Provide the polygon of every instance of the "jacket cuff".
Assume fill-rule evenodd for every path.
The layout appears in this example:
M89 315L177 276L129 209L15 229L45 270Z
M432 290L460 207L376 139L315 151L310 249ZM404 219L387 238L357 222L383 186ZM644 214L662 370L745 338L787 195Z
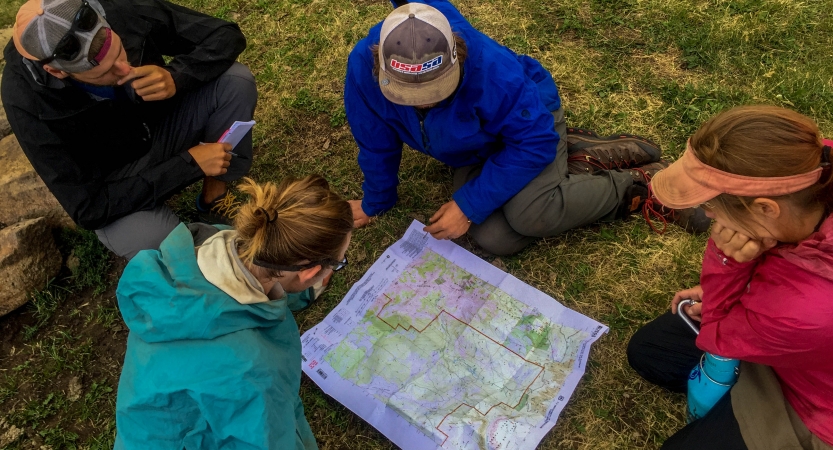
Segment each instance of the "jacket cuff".
M392 205L386 207L382 206L375 206L377 207L370 206L365 197L362 201L361 207L364 212L368 217L372 217L380 215L390 210L394 206Z
M200 170L202 174L202 170L191 154L187 151L183 151L178 155L184 160L191 166L196 168Z
M162 68L171 73L172 78L175 84L177 92L190 90L196 87L198 83L190 76L178 71L170 65L167 65Z
M461 210L472 223L479 224L483 222L488 215L478 214L466 197L463 192L465 188L465 186L456 192L451 196Z

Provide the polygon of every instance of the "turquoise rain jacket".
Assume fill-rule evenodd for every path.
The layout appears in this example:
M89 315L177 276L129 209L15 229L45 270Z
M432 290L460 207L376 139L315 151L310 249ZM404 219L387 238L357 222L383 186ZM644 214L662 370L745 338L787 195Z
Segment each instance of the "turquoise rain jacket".
M126 267L117 290L119 308L130 330L123 369L119 384L116 411L117 432L115 449L169 450L258 449L317 449L313 434L305 418L299 394L301 367L299 330L286 305L286 299L246 305L241 304L206 280L198 268L193 238L187 227L181 223L162 243L159 250L141 251Z

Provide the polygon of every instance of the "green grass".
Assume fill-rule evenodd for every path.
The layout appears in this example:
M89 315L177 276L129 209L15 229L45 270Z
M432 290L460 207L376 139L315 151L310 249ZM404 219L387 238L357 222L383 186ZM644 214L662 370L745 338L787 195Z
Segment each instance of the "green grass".
M18 320L22 322L17 336L10 336L8 351L0 353L0 447L11 450L29 448L27 444L34 443L56 449L97 448L112 448L115 377L104 377L98 365L102 362L101 333L120 321L115 305L101 299L100 295L112 286L115 274L110 273L111 257L92 232L65 229L60 232L57 241L64 257L68 260L76 259L70 270L50 282L45 288L35 293L24 311L6 316L4 320ZM21 434L12 441L7 432L20 429Z
M627 132L643 135L660 144L669 157L678 157L688 136L705 120L732 105L766 103L791 107L814 118L828 137L833 131L833 2L782 0L579 0L571 2L544 2L529 0L458 0L454 2L475 25L505 45L538 58L552 73L561 90L569 125L591 128L603 133ZM647 385L627 366L624 353L629 336L640 326L665 310L674 291L697 283L704 238L692 237L673 227L665 236L655 235L639 217L629 221L578 230L534 244L516 256L501 259L507 271L583 313L609 324L611 332L594 345L587 373L553 431L543 441L541 449L653 449L684 424L684 399ZM360 198L362 175L356 164L357 149L346 124L341 97L347 55L354 44L391 9L383 0L180 0L184 5L239 22L250 43L241 59L256 75L261 96L256 114L254 179L276 181L287 175L323 174L338 192L348 198ZM77 350L85 362L85 329L117 327L120 322L112 302L86 306L64 339L46 321L29 334L33 363L16 365L0 373L0 410L14 403L22 427L36 428L39 439L55 443L52 448L106 448L112 438L112 393L101 393L88 412L97 426L77 432L63 396L24 398L15 393L29 384L40 366L66 360L69 350L36 352L53 344ZM324 299L296 317L304 331L321 320L388 245L396 241L414 217L423 221L451 196L451 170L417 152L406 151L401 165L400 205L368 228L357 231L348 255L352 264L336 278ZM390 449L393 444L305 379L301 391L309 420L323 449ZM189 218L198 185L178 198L174 207ZM59 301L48 296L35 302L38 318L53 314ZM0 4L0 24L10 24L19 1ZM94 358L100 343L95 341L91 349ZM81 376L93 370L87 362ZM88 391L97 378L85 382Z

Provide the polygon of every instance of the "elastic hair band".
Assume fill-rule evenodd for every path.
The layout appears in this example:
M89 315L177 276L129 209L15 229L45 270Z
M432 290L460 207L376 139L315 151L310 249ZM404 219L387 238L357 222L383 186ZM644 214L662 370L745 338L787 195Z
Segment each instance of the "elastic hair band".
M107 54L111 46L112 40L112 34L110 28L104 28L106 33L105 41L101 49L98 53L93 59L96 63L100 63L104 58Z
M267 224L271 224L277 220L278 216L277 211L274 218L273 219L267 211L267 210L261 207L257 208L266 216L267 220Z

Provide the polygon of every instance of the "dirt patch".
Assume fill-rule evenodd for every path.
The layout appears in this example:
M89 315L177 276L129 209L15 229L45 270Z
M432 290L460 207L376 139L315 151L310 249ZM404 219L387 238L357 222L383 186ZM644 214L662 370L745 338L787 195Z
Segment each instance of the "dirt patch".
M0 427L4 448L13 449L41 448L44 444L54 448L74 448L78 445L94 448L112 447L113 419L116 389L126 346L127 330L117 311L115 288L125 263L120 259L112 265L107 276L109 288L101 295L93 295L93 287L74 293L66 293L66 288L53 285L49 289L54 295L57 306L48 319L44 320L43 298L39 298L0 319ZM68 269L61 276L70 276Z

